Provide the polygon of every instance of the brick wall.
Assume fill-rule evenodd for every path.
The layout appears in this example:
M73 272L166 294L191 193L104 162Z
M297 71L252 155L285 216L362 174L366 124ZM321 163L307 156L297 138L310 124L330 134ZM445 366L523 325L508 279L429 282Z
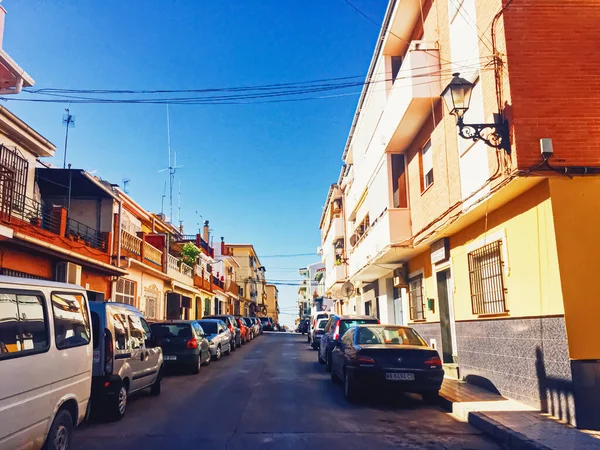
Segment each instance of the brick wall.
M556 165L600 166L600 77L597 72L600 67L600 53L597 48L600 19L600 3L596 0L515 0L505 12L506 41L517 163L519 168L529 167L540 162L539 139L543 137L553 138L554 154L550 162Z

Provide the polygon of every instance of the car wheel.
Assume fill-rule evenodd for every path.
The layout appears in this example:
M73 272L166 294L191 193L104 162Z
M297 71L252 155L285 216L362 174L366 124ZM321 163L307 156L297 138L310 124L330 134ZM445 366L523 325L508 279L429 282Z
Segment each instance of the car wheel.
M335 373L335 369L334 371L332 366L332 370L330 372L330 376L331 380L333 383L337 383L339 381L337 375Z
M161 391L161 384L163 376L163 367L160 367L158 375L155 381L152 385L150 391L151 396L156 396L160 395Z
M227 352L226 350L224 353L227 357L228 356L231 354L231 344L229 341L228 346Z
M59 411L54 419L45 443L42 450L69 450L73 433L73 420L70 413L65 409Z
M357 390L355 384L351 379L347 371L345 369L344 372L344 392L345 396L348 401L353 402L357 400Z
M198 374L200 371L202 365L202 361L201 352L200 352L197 358L193 364L192 367L192 373L194 374Z
M237 346L236 345L235 340L234 338L231 342L230 340L230 345L231 351L235 351Z
M320 364L324 364L325 362L321 356L320 350L319 348L318 355L318 361Z
M221 347L222 346L218 345L215 356L215 360L217 360L217 361L221 359Z
M119 420L123 418L125 414L127 406L128 394L126 386L123 382L120 386L115 396L110 398L107 404L107 408L105 412L105 416L110 420Z
M439 395L438 391L435 391L431 392L425 392L421 393L421 395L424 401L425 402L429 404L433 404L437 403L439 399Z

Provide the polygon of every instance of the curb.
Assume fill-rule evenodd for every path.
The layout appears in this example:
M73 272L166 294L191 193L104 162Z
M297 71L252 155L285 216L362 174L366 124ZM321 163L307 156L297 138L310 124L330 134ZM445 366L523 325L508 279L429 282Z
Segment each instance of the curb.
M471 425L503 444L507 449L522 450L553 450L548 447L532 440L526 436L514 430L510 429L493 419L489 417L483 412L477 412L469 411L467 414L467 422ZM440 396L438 404L446 410L452 413L454 402L440 394Z

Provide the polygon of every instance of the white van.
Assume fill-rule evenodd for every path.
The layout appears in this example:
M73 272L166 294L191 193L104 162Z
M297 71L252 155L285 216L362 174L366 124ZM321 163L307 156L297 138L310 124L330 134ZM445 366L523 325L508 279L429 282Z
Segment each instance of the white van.
M86 416L91 389L92 367L92 338L90 324L90 313L85 290L77 285L12 277L0 276L0 450L18 449L37 450L46 444L47 449L68 449L71 443L73 430Z

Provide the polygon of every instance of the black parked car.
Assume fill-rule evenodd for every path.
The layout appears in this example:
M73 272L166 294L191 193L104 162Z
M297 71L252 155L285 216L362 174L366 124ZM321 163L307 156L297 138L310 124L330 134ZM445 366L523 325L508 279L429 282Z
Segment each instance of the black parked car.
M199 373L201 365L210 364L211 356L209 348L209 343L201 326L197 321L192 321L178 320L151 324L150 326L153 337L158 345L162 348L165 367L172 366L183 366L191 369L193 373Z
M310 322L309 319L303 319L300 323L298 328L299 332L303 335L307 333L308 333L309 329Z
M331 357L331 377L333 381L343 380L345 396L350 401L355 400L360 393L377 388L393 391L420 393L425 401L431 401L437 398L443 379L444 373L441 360L437 351L429 347L413 328L394 325L369 325L351 327L334 346Z
M263 331L273 331L273 324L270 318L266 317L260 317L260 320L263 325Z
M320 345L318 351L318 361L323 364L326 364L327 371L331 371L331 354L335 345L348 329L355 326L363 324L380 324L379 320L375 317L369 316L347 315L349 316L335 315L331 315L322 335Z
M223 321L226 325L232 336L232 342L231 349L233 352L237 348L241 347L242 343L241 336L241 331L239 327L238 323L234 316L230 315L208 315L203 317L203 319L218 319Z

